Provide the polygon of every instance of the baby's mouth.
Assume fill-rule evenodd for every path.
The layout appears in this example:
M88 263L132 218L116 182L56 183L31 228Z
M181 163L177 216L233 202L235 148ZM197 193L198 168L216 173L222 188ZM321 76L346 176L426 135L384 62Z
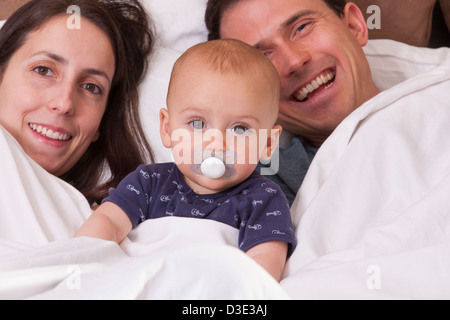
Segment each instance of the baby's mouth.
M32 130L38 133L43 136L53 140L65 141L69 141L73 137L69 135L68 134L55 131L44 126L31 123L30 122L29 126Z
M293 95L295 99L300 102L304 102L310 99L321 92L331 87L334 83L336 75L335 71L329 70L320 75L302 88Z
M231 178L236 174L236 170L234 169L234 165L237 161L237 156L235 152L231 151L221 152L212 154L212 153L202 149L203 148L194 148L194 162L191 166L191 170L198 176L204 176L215 179L222 178Z

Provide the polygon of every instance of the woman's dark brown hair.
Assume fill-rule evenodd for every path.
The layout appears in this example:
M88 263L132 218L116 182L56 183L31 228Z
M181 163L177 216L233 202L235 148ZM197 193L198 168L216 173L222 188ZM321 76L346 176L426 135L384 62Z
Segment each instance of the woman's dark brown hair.
M147 71L150 56L154 45L154 36L149 18L141 4L136 0L33 0L23 6L8 19L0 31L0 78L6 69L12 56L25 42L28 34L37 29L56 16L67 15L68 6L75 5L80 8L82 17L93 23L107 35L111 42L115 53L116 67L105 113L99 128L100 138L91 145L84 155L71 170L60 177L74 186L91 202L99 201L107 195L110 187L116 187L121 180L141 163L153 162L153 155L142 128L139 113L139 104L138 89Z
M205 22L209 32L208 36L208 40L216 40L221 38L221 34L220 27L221 22L224 12L242 0L208 0L205 15ZM346 4L346 0L322 0L339 16L341 16L344 10Z

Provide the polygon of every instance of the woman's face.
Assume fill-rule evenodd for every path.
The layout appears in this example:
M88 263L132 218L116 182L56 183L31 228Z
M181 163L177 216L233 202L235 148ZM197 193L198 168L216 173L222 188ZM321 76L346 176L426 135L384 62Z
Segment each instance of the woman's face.
M115 70L115 59L112 45L104 32L86 19L81 19L81 29L68 30L66 16L60 16L49 21L41 28L27 35L24 45L13 54L4 73L0 78L0 124L9 131L32 159L49 172L57 176L65 174L79 161L90 145L98 139L100 123L106 108L107 100Z

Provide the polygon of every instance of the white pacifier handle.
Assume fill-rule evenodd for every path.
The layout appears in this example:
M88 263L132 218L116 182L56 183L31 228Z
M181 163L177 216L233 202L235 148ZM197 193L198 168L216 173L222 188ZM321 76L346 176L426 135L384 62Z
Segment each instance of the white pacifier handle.
M201 171L203 175L207 177L212 179L216 179L220 178L225 175L226 169L224 162L220 159L215 157L210 157L203 161L201 165Z

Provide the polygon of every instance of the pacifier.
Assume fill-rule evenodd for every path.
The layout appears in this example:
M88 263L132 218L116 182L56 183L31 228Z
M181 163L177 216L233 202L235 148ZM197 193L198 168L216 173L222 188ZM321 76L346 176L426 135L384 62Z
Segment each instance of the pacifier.
M205 176L212 179L217 179L221 177L225 174L226 170L226 169L225 165L221 159L214 157L210 157L203 161L200 167L201 173Z
M204 176L211 179L228 178L233 176L236 172L233 166L237 161L237 156L234 151L229 151L221 153L216 153L212 154L200 148L196 148L194 151L194 163L191 167L193 172L198 175Z

